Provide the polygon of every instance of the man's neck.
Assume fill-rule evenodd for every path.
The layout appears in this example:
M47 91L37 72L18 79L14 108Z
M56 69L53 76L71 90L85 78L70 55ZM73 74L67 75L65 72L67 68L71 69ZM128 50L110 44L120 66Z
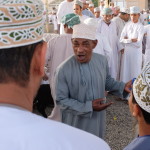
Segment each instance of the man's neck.
M146 124L145 122L140 122L139 125L139 136L143 136L150 135L150 124Z
M3 104L10 104L18 106L30 111L32 111L33 101L33 96L32 99L30 95L31 95L30 90L25 89L27 88L23 88L17 85L12 83L13 84L0 84L0 103Z

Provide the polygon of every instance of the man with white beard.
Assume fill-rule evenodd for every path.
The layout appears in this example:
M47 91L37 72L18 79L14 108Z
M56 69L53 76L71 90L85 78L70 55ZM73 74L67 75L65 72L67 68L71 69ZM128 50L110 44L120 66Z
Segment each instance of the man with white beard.
M125 82L133 78L137 78L137 76L141 73L142 65L142 42L144 31L144 27L139 21L140 14L140 10L138 7L134 6L132 7L130 7L130 13L131 21L125 25L124 29L123 30L121 35L120 42L124 44L125 45L123 58L122 61L121 71L120 80Z

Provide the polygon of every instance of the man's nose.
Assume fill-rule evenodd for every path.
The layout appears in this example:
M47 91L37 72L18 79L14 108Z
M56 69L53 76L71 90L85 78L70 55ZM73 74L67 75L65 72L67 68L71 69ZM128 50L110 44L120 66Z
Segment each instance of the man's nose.
M80 45L77 50L79 52L83 52L84 50L83 46L81 45Z

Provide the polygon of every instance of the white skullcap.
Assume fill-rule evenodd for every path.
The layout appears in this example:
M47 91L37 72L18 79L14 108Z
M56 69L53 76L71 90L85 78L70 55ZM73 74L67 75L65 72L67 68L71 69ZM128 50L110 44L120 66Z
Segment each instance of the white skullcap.
M135 98L136 101L141 108L150 113L150 61L144 68L142 72L135 81L133 85L133 94Z
M90 18L86 18L88 19L85 19L83 23L76 25L73 27L73 33L72 38L79 38L92 40L96 40L96 33L97 27L97 23L96 19Z
M139 7L135 6L131 6L133 7L130 7L130 14L139 14L140 12L140 11Z
M92 3L88 5L90 6L88 7L94 7L94 4Z
M0 49L17 47L29 45L36 43L42 40L43 39L44 27L43 15L44 9L43 4L41 0L1 0L0 3Z
M83 3L86 3L86 0L79 0Z
M103 8L102 13L102 15L112 15L113 13L112 9L110 8Z
M95 7L97 8L94 8L94 12L100 12L100 8L99 7Z
M90 4L90 1L86 1L86 4Z
M74 4L77 5L79 5L82 9L83 7L83 2L79 0L75 0Z
M121 8L120 12L128 14L130 14L129 9L127 8Z

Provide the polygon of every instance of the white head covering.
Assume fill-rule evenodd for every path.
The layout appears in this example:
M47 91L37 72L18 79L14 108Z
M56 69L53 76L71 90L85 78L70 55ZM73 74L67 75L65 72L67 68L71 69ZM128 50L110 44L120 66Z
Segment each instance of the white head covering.
M75 0L74 4L81 6L82 9L83 7L83 2L79 0Z
M139 14L140 12L140 11L139 7L135 6L131 6L133 7L130 7L130 14Z
M86 1L86 4L90 4L90 1Z
M32 44L41 41L43 37L43 22L43 11L44 13L43 3L39 0L0 0L0 48L1 49L16 47L18 47Z
M88 7L94 7L94 4L92 3L88 5L90 6Z
M141 108L150 113L150 61L145 67L142 72L135 81L133 85L133 93L136 101Z
M127 8L121 8L120 11L121 12L123 13L130 14L129 9Z
M94 12L100 12L100 8L99 7L95 7L97 8L94 8Z
M81 38L85 39L96 40L96 33L97 27L97 23L96 19L91 18L87 18L83 23L76 25L73 27L73 33L72 38Z
M112 15L113 13L112 9L110 8L103 8L102 13L102 15Z

